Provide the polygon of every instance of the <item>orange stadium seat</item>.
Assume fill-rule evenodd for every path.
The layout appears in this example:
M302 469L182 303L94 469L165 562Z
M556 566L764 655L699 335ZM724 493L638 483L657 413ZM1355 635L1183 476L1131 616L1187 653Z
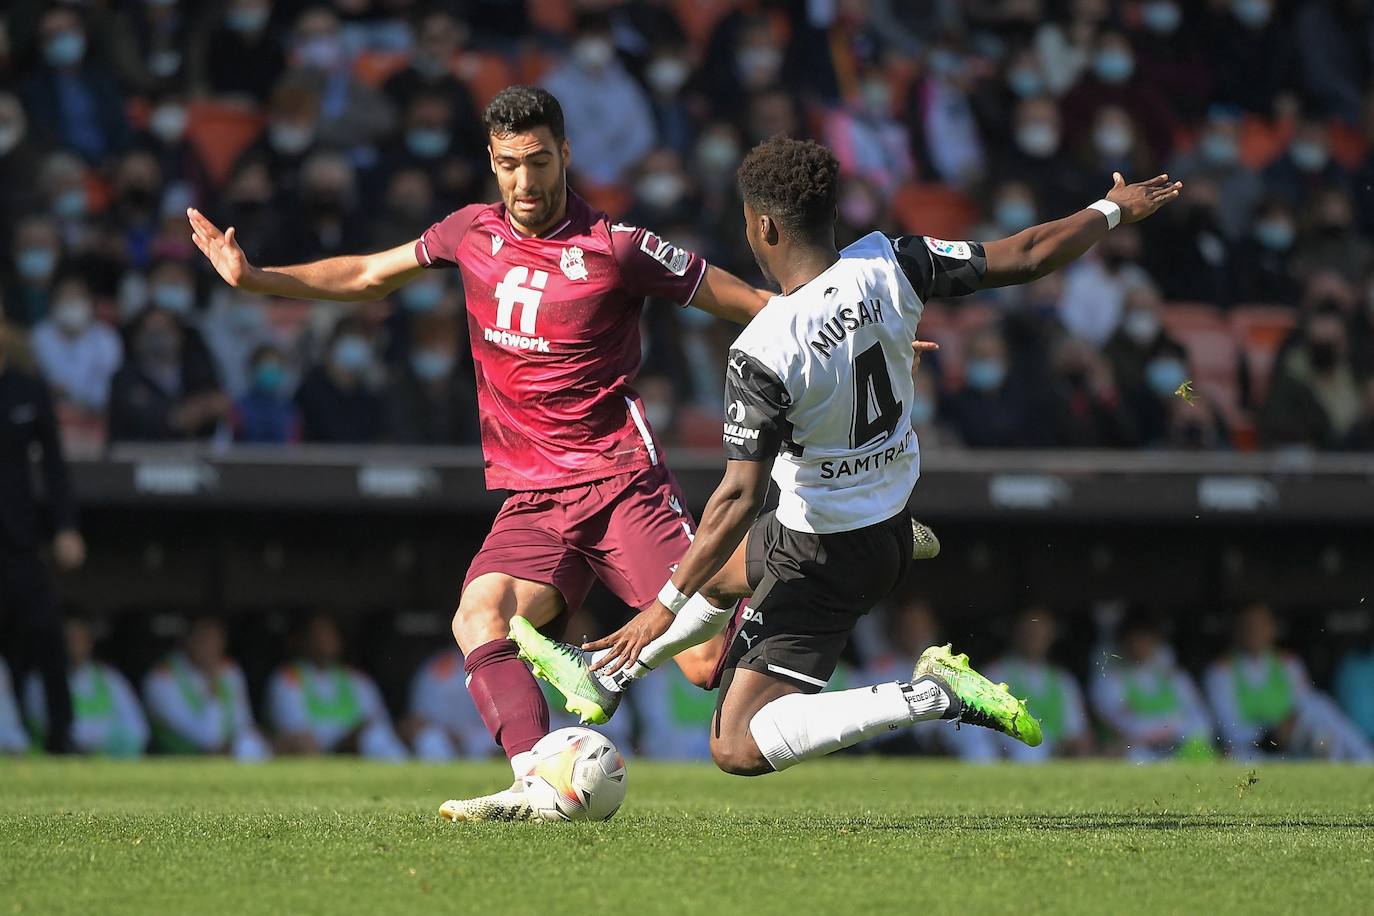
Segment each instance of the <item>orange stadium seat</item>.
M1248 381L1253 402L1262 404L1279 349L1297 324L1297 317L1293 309L1284 306L1253 304L1235 307L1231 315L1231 324L1234 335L1246 358Z
M479 110L485 107L496 94L514 82L514 70L506 57L496 52L470 51L461 55L455 68L455 74L466 83Z
M562 0L529 0L528 11L531 24L539 29L561 35L571 34L574 24L574 5Z
M359 54L354 62L354 75L360 82L372 87L379 87L393 74L405 68L409 60L409 54L401 51L366 51Z
M1247 167L1253 169L1263 169L1282 154L1294 130L1292 124L1278 124L1257 116L1249 116L1242 122L1240 137L1240 160Z
M1195 330L1213 331L1223 333L1230 333L1220 310L1216 307L1205 303L1183 302L1170 302L1162 308L1161 320L1166 330L1172 335L1179 338L1185 338Z
M603 210L613 219L617 219L625 214L633 203L633 198L629 191L618 185L596 185L584 184L577 188L578 193L595 209Z
M255 141L263 128L264 120L260 114L235 105L228 105L205 101L194 101L188 107L187 138L203 159L212 181L218 186L223 184L240 154Z
M905 232L954 239L961 239L977 218L977 209L973 201L961 193L943 185L931 183L910 183L899 189L893 201L894 216Z

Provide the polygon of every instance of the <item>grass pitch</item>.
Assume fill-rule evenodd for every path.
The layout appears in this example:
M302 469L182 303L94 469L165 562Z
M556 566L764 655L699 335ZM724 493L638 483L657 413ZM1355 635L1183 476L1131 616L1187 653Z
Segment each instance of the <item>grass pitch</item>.
M505 765L391 766L348 761L282 762L256 767L186 759L135 763L25 760L0 762L0 913L533 913L876 913L1209 913L1369 912L1374 906L1374 770L1323 766L1265 765L1252 786L1243 767L1064 764L1039 768L977 768L950 763L850 758L802 766L781 775L746 781L707 768L631 761L628 803L605 824L449 825L434 813L445 798L493 790L510 779Z

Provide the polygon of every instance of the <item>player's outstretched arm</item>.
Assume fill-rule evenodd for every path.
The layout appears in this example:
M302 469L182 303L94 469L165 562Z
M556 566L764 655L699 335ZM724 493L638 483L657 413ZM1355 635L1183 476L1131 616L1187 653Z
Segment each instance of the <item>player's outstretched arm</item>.
M1030 227L1008 238L985 243L986 271L980 286L987 288L1028 283L1047 275L1078 258L1104 237L1109 230L1108 216L1091 206L1065 218ZM1120 223L1132 223L1145 219L1163 206L1178 198L1183 188L1182 181L1171 181L1166 173L1139 183L1127 185L1119 172L1114 174L1114 185L1104 199L1120 208Z
M719 317L740 324L748 324L752 319L769 301L771 294L751 286L732 274L709 264L701 283L689 305Z
M290 298L350 301L381 298L418 275L423 269L416 259L413 241L374 254L343 256L292 266L260 268L250 264L238 243L234 226L223 233L199 211L191 207L187 212L192 230L192 240L229 286L260 294Z

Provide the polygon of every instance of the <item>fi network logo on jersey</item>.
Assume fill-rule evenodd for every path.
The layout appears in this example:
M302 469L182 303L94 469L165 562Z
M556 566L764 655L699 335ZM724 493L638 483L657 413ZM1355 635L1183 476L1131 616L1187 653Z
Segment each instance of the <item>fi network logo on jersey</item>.
M562 251L560 262L560 267L565 276L571 281L585 281L588 277L588 272L585 263L583 250L577 246L570 246Z
M538 313L549 274L541 270L531 271L525 266L511 267L494 291L497 304L495 323L498 329L484 328L484 340L510 349L527 350L546 353L550 352L550 342L542 336L536 336ZM518 306L519 312L519 333L513 333L515 315Z

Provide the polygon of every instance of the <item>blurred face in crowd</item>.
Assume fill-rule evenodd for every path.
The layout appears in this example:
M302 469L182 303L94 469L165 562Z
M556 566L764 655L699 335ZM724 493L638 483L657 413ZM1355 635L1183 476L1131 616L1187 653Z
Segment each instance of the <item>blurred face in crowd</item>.
M676 206L689 191L689 179L683 169L681 160L676 153L668 149L660 149L652 152L645 159L641 167L641 174L635 185L635 196L640 203L656 210L668 210Z
M1258 654L1268 651L1276 645L1278 636L1277 622L1270 608L1263 603L1255 603L1242 610L1236 622L1236 638L1238 648L1245 653Z
M268 127L268 141L274 151L284 156L300 156L314 144L318 131L319 109L318 98L311 92L295 87L284 87L273 95Z
M1131 154L1135 146L1136 139L1134 125L1129 116L1124 110L1116 106L1106 106L1099 111L1095 119L1092 135L1093 146L1099 156L1104 160L1113 161L1123 160Z
M586 29L578 36L571 49L571 57L574 64L579 68L591 74L601 74L615 61L615 46L610 32L601 26L591 29Z
M149 277L149 300L154 307L181 317L188 316L194 310L195 302L194 273L186 262L169 260L161 262L155 266Z
M1326 168L1330 157L1327 127L1321 120L1305 119L1299 125L1289 145L1289 154L1295 166L1301 171L1307 173L1317 173Z
M1313 231L1331 237L1338 237L1349 232L1354 224L1354 215L1350 198L1345 192L1333 189L1329 189L1321 192L1313 202L1311 210L1311 220Z
M4 157L22 142L25 136L27 125L25 114L21 104L16 96L7 92L0 92L0 157Z
M1307 280L1303 294L1302 307L1305 312L1315 312L1325 309L1338 311L1344 314L1349 314L1355 309L1356 293L1344 275L1330 270L1322 270L1312 273Z
M756 90L772 84L778 80L783 61L783 52L774 36L772 27L767 19L758 18L750 21L740 32L735 54L736 74L746 90Z
M1147 347L1155 342L1161 330L1161 295L1154 286L1141 286L1132 289L1126 294L1121 326L1122 332L1135 345L1142 348Z
M1146 0L1141 7L1141 17L1142 23L1147 30L1155 35L1164 36L1172 34L1177 31L1182 21L1182 7L1174 0Z
M1137 624L1130 627L1123 635L1122 646L1122 653L1129 662L1138 665L1149 663L1155 655L1160 645L1160 635L1149 625Z
M1111 85L1119 85L1128 81L1133 74L1135 63L1132 49L1125 36L1118 32L1105 32L1099 39L1092 63L1094 75L1102 82Z
M184 646L187 656L195 667L208 671L214 671L224 661L227 641L224 624L216 618L199 618L193 622L185 638Z
M180 327L171 313L155 308L147 314L137 332L134 342L135 353L142 364L147 367L165 370L179 365L181 353L182 337Z
M906 654L914 656L922 652L925 648L938 642L939 627L935 612L928 601L917 599L902 603L893 609L890 623L892 639L896 648Z
M1307 332L1307 360L1317 375L1328 375L1339 370L1345 364L1347 347L1347 334L1344 321L1338 314L1323 313L1315 316L1310 320Z
M1046 99L1028 99L1020 104L1016 110L1014 140L1019 150L1025 155L1038 159L1047 159L1059 150L1061 142L1061 128L1058 110L1054 103Z
M160 142L170 145L180 142L185 134L187 123L187 112L184 99L179 96L168 95L160 99L151 112L149 122L149 130Z
M659 47L645 68L645 79L653 93L660 98L670 99L676 96L691 75L691 65L680 48Z
M511 223L517 230L527 235L537 235L563 216L566 204L566 170L571 157L567 141L557 142L548 127L541 126L532 130L503 136L491 135L489 139L490 164Z
M420 380L427 383L440 383L448 379L456 363L458 350L458 335L451 319L433 318L418 326L414 350L411 356L412 369Z
M1023 99L1033 98L1043 94L1047 87L1039 60L1033 49L1026 48L1017 52L1011 57L1007 69L1007 85L1014 95Z
M228 29L239 34L251 36L259 34L266 26L270 18L272 5L270 0L231 0L225 13L225 24Z
M417 70L432 78L448 73L451 62L467 38L466 27L446 12L435 12L424 17L418 29L416 51L411 63Z
M726 122L718 121L706 125L702 131L694 152L694 158L697 169L706 181L714 185L732 182L734 173L741 160L740 140L736 129Z
M305 632L305 655L314 663L322 666L335 664L341 659L343 650L342 637L337 626L332 619L323 615L316 615L310 621Z
M301 177L303 203L311 216L318 220L332 221L342 219L351 207L354 187L354 177L353 168L345 158L335 153L323 153L312 156L303 166Z
M1273 11L1272 0L1230 0L1230 7L1232 14L1240 24L1248 29L1257 30L1264 28L1269 22Z
M161 173L156 158L145 152L136 152L126 156L120 161L115 178L115 191L118 204L124 212L132 218L145 218L156 211L161 183Z
M30 284L45 284L56 268L61 250L60 239L56 225L49 218L28 218L21 222L15 235L13 256L16 272L23 281Z
M1266 204L1258 211L1253 231L1256 242L1266 250L1279 253L1287 252L1292 248L1297 236L1296 221L1290 207L1282 201L1276 200Z
M65 336L72 337L78 336L90 327L94 317L93 307L90 294L85 282L78 277L65 277L55 286L50 307L52 318L57 327Z
M266 347L256 353L251 367L251 383L255 391L267 395L278 396L284 391L286 380L286 362L282 352L272 347Z
M1022 182L1006 182L996 190L992 210L992 217L999 230L1008 235L1012 235L1036 223L1037 212L1033 193L1029 185Z
M54 68L67 69L78 66L84 57L86 50L86 34L80 18L70 10L56 9L44 15L40 24L40 33L45 61Z
M421 159L436 159L448 151L451 139L449 107L442 97L425 95L414 100L408 111L404 141L409 153Z
M1056 621L1051 611L1043 607L1033 607L1026 610L1019 619L1014 638L1016 652L1030 661L1042 662L1048 658L1050 650L1057 637Z
M393 213L409 221L419 222L423 220L428 212L433 195L433 187L428 175L423 169L413 168L397 172L390 178L386 195L387 207Z
M40 182L49 202L52 215L60 220L75 220L86 216L89 204L85 180L85 168L79 159L69 153L59 152L49 156L40 173Z
M371 366L373 357L371 345L360 325L348 324L340 327L332 342L329 355L329 365L335 377L350 382L360 379Z
M90 628L84 621L68 619L65 624L64 629L68 666L73 669L83 666L90 661L93 653L94 637Z
M976 391L991 392L999 390L1005 380L1007 371L1007 360L1006 345L1002 335L994 329L989 328L977 333L969 343L964 366L964 383Z
M1225 113L1210 116L1198 143L1198 150L1205 163L1219 168L1232 166L1239 160L1241 123L1238 117Z
M783 90L770 90L755 94L750 98L748 122L755 142L760 142L778 134L797 135L798 121L797 111L790 96Z
M292 58L294 65L307 69L329 72L346 65L348 59L337 17L326 8L316 8L306 12L299 18L295 32Z

